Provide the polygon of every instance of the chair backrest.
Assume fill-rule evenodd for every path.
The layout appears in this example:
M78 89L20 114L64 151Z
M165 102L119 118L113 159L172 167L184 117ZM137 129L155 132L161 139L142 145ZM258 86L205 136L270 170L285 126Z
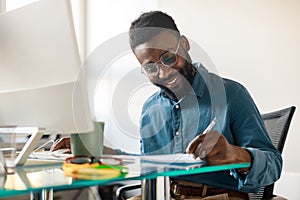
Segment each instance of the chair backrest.
M278 148L281 154L282 153L284 145L290 125L292 118L296 108L295 106L292 106L287 108L272 112L264 114L262 114L262 118L265 124L268 133L271 139L274 146ZM273 193L274 186L274 182L273 184L263 187L260 190L257 194L252 194L251 192L250 196L251 200L271 198L275 196Z

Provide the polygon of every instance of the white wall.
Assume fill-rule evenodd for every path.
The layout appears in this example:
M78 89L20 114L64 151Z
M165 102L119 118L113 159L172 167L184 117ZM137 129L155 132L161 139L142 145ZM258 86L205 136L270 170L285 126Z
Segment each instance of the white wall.
M96 119L100 121L105 121L105 134L104 141L105 145L115 148L119 148L126 151L126 152L139 153L139 134L137 129L138 123L138 118L142 103L146 97L142 98L135 98L137 97L134 92L131 94L129 99L124 99L123 104L128 102L127 111L131 119L129 122L136 128L135 131L129 132L120 127L115 118L118 113L115 114L112 110L111 104L113 95L118 83L126 76L128 72L140 66L132 54L128 54L119 57L111 63L111 65L104 75L105 80L100 78L98 88L95 93L95 110ZM92 0L87 0L87 45L87 59L89 60L91 54L106 41L120 34L128 32L130 23L142 13L147 10L152 10L157 8L157 1L151 1L129 0L125 1L121 0L110 0L106 1ZM146 87L153 91L153 86ZM118 51L115 49L110 49L107 51ZM130 80L133 82L136 80L132 79ZM102 57L106 55L98 55ZM126 44L129 45L126 40Z
M24 6L34 2L38 0L6 0L5 5L6 3L6 11L8 11ZM3 0L2 0L3 2L5 1Z
M3 12L7 11L6 10L6 1L4 0L0 0L0 13Z
M128 30L131 21L142 11L147 11L155 8L165 11L174 17L181 32L201 46L214 63L220 75L239 81L246 86L252 95L262 113L293 105L298 106L293 119L283 155L284 161L284 172L276 187L277 193L292 199L300 198L299 192L292 190L290 186L299 186L300 178L300 165L297 147L300 140L300 118L298 113L300 108L300 96L297 88L300 83L300 25L300 1L296 0L241 0L189 0L185 1L175 0L160 0L150 3L146 1L109 1L105 3L91 0L89 6L89 13L88 52L90 52L98 45L106 39L112 36ZM127 145L132 147L131 142Z
M94 0L87 0L87 29L88 33L87 48L88 55L99 45L103 42L118 34L128 31L131 22L139 15L146 10L151 10L157 7L157 1L125 0L108 0L104 1Z

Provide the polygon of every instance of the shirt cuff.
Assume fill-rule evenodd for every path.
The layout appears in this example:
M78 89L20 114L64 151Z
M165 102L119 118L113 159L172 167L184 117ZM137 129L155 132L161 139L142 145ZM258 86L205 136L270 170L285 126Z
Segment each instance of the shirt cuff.
M265 154L261 151L257 149L253 148L244 148L251 154L252 160L252 162L249 170L250 170L248 174L243 176L240 175L237 171L237 169L234 169L230 170L231 175L235 177L234 178L238 179L238 189L241 191L249 193L250 192L255 193L259 191L260 187L258 187L262 181L263 180L260 180L265 172L266 165L265 162L261 162L261 161L266 159L266 158Z

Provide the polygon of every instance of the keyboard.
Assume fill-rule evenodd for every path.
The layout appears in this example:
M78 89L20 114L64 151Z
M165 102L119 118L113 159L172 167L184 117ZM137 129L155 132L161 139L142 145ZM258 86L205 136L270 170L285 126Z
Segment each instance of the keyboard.
M35 152L31 153L28 157L30 159L49 160L58 161L65 161L67 157L68 158L73 156L74 155L67 153L57 153L50 151L44 151L42 152Z
M28 158L23 166L24 167L30 167L30 168L34 166L38 167L43 166L44 169L47 166L52 167L54 165L59 165L63 164L64 161L60 160L56 160L42 159L36 159Z

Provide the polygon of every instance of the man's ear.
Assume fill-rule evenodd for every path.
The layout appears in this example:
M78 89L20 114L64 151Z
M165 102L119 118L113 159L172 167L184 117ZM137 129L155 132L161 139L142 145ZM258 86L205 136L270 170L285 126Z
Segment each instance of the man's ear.
M183 48L187 51L191 50L190 49L190 45L188 40L184 35L180 36L182 37L181 40L181 44Z

